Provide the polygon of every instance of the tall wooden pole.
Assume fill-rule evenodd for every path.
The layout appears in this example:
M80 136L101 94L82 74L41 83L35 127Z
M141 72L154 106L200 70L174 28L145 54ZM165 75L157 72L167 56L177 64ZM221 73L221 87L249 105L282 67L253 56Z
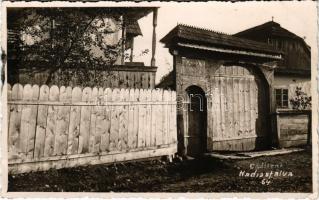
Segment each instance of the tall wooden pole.
M155 58L156 48L156 34L157 18L157 14L158 8L154 8L153 13L153 30L152 45L152 51L151 66L155 66L155 62L156 62Z
M123 19L122 24L123 22L122 27L122 41L121 52L122 50L121 54L122 52L121 59L121 65L124 65L125 63L125 49L126 33L126 28L125 19L123 15L122 21Z
M132 38L131 47L130 60L130 62L133 62L134 48L134 38Z

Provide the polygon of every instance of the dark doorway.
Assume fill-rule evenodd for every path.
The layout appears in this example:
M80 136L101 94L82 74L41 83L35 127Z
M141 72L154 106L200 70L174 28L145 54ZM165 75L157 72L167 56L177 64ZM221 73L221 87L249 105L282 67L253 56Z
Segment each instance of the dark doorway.
M186 90L188 97L188 108L187 106L188 112L188 134L186 135L187 151L187 155L194 157L200 156L202 154L207 151L207 101L205 93L200 87L196 86L189 86Z

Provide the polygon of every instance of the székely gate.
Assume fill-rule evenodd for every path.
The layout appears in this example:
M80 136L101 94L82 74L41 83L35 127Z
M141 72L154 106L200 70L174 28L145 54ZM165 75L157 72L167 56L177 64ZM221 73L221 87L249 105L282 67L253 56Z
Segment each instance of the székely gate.
M204 29L183 25L178 25L161 40L168 48L174 59L174 80L177 96L177 116L178 148L180 153L192 156L197 156L206 152L217 151L246 151L267 148L277 140L271 126L270 114L273 109L272 86L274 68L276 67L276 61L281 59L281 54L268 45Z

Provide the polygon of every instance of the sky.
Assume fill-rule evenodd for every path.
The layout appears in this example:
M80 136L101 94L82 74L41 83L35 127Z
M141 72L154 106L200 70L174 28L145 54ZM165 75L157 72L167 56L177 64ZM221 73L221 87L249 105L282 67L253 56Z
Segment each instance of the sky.
M275 22L279 23L284 28L285 28L301 37L306 37L305 42L313 48L316 43L316 2L308 1L299 2L295 1L293 2L239 2L235 3L227 2L184 3L169 3L161 4L158 13L158 24L156 30L157 37L156 60L156 65L158 68L156 76L156 83L158 83L161 77L169 72L173 66L173 57L159 40L163 37L179 23L205 28L229 34L233 34L246 29L271 21L273 16ZM138 55L145 49L151 50L152 38L152 13L138 21L142 31L143 35L136 38L134 44L135 61L143 61L147 67L150 65L151 53L143 56Z

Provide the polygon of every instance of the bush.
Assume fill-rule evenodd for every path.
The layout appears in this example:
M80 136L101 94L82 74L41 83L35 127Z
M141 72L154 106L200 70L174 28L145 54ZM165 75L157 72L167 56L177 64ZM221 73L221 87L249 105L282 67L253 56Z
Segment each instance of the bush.
M295 94L295 96L289 100L291 104L293 109L300 110L311 109L311 96L308 97L306 93L302 91L302 88L300 87L296 87Z

